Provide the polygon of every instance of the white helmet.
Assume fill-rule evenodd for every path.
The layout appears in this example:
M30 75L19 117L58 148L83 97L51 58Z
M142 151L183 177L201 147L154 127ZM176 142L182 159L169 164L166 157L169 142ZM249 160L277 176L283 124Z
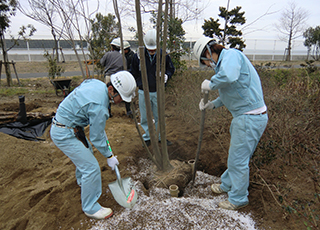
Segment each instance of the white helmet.
M204 67L207 65L205 65L201 62L201 58L204 53L205 50L206 52L206 49L209 49L210 53L209 45L211 45L215 43L215 40L212 38L207 37L203 37L199 39L198 39L193 48L193 53L198 61L200 67Z
M155 39L157 39L157 35L156 35L157 33L155 29L152 29L148 31L147 32L144 37L144 41L145 47L149 50L155 50L157 47L157 43L156 45L157 40Z
M130 48L130 43L128 41L125 40L123 41L124 49Z
M121 44L120 38L116 38L112 40L110 44L120 48Z
M120 71L116 73L111 75L111 82L113 86L119 93L122 99L127 102L131 102L132 99L135 95L136 86L136 82L134 78L130 72L126 71Z

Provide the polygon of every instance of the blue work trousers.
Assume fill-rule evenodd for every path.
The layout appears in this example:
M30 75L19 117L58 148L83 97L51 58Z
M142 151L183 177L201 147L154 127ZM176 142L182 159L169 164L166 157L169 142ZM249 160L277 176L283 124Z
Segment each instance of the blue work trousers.
M98 161L94 156L91 144L88 142L90 148L86 148L83 143L76 138L73 129L58 127L56 125L52 124L50 132L51 138L56 146L67 156L69 157L76 167L76 176L77 182L81 187L81 196L82 210L89 214L93 214L101 209L101 205L97 202L102 192L101 172Z
M249 202L248 198L249 192L248 193L249 181L249 161L252 156L261 137L266 127L268 121L268 117L267 113L262 115L241 115L233 118L230 128L231 139L228 158L227 169L221 176L221 189L228 192L228 199L232 204L237 205L243 205Z
M140 120L141 126L145 132L143 135L143 138L145 141L150 140L149 127L148 129L147 119L146 106L145 102L144 91L139 89L138 91L139 95L139 104L140 116ZM152 109L153 117L155 121L155 126L157 130L158 124L158 113L157 96L157 92L150 92L149 95L150 95L151 109Z

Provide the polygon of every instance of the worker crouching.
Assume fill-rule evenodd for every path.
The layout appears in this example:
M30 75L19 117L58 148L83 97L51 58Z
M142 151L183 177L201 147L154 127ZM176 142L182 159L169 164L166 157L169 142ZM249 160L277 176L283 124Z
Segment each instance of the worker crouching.
M88 79L84 81L76 88L61 102L53 119L53 123L50 131L51 137L54 143L65 155L69 157L76 167L76 179L79 186L81 186L81 197L82 209L88 217L96 219L105 219L111 216L114 212L109 208L102 207L98 202L102 192L101 172L97 159L94 157L92 147L85 135L83 129L90 124L90 140L100 153L107 158L107 164L114 170L115 165L119 164L117 157L113 155L108 146L108 139L105 130L106 121L110 115L108 109L109 104L111 100L115 103L119 103L123 101L130 102L135 95L136 83L132 75L126 71L121 71L111 75L111 80L107 85L102 81L95 79Z

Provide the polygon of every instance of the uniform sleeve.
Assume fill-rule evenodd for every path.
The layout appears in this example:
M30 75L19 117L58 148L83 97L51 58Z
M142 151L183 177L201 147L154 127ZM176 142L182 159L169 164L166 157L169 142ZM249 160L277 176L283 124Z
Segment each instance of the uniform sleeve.
M220 97L217 98L211 102L214 104L215 108L220 108L218 107L224 106L224 105L221 100Z
M106 56L106 54L104 55L103 56L100 60L100 64L104 67L105 66L105 62L107 54Z
M95 146L102 155L106 157L110 157L112 154L109 149L107 143L107 136L105 132L105 129L106 121L109 117L107 109L102 106L98 104L91 104L88 109L87 113L89 118L90 130L90 139L91 143Z
M170 56L168 55L166 55L166 69L165 74L167 74L169 80L171 78L175 71L175 68L172 61Z
M218 71L211 79L210 88L213 90L219 89L225 87L230 84L236 81L237 81L240 76L241 63L242 61L240 54L237 53L237 51L229 50L225 52L220 64L218 62Z
M142 82L140 68L140 61L138 57L138 56L137 52L136 55L135 53L132 59L132 62L130 72L132 74L136 81L138 87L142 86Z

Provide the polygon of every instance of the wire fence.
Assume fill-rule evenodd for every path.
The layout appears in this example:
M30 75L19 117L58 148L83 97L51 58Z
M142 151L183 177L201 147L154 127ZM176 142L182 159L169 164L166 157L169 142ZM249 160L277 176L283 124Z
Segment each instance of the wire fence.
M285 60L285 57L287 53L287 43L283 41L278 40L256 39L246 39L245 41L246 47L243 52L252 61L281 61ZM292 42L291 53L291 60L306 60L308 57L308 52L307 48L303 44L304 40L295 40ZM195 42L194 40L186 41L185 47L186 45L191 51ZM192 52L190 52L184 56L184 59L195 60Z
M245 39L246 47L243 52L252 61L281 61L285 59L287 44L286 42L278 40L250 39ZM45 61L44 53L48 52L49 54L53 53L53 47L55 47L54 41L49 39L34 39L25 41L20 40L17 45L8 52L9 56L9 60L30 62L35 61ZM292 43L291 56L291 60L306 60L308 57L308 50L303 44L304 40L294 40ZM66 61L71 60L77 60L73 49L70 42L61 40L58 45L60 51L59 53ZM181 57L185 60L195 60L192 51L195 40L190 40L183 43L182 50L188 51ZM83 47L87 59L89 55L88 44L85 42L77 40L75 48L79 50ZM138 41L129 40L132 50L136 51L138 47ZM13 44L11 40L6 40L7 47L11 47ZM81 58L85 59L81 54ZM0 59L2 61L2 54Z

